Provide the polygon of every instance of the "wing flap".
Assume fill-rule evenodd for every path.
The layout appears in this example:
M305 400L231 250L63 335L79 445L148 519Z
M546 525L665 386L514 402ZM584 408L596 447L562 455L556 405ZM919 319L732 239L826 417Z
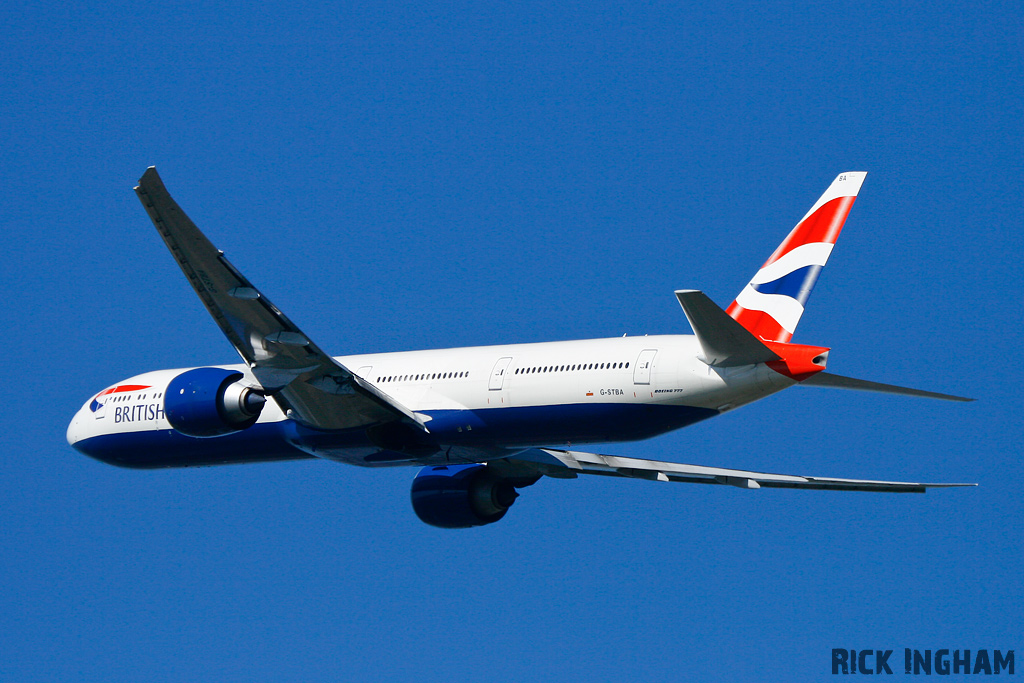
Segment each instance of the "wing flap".
M143 174L135 190L155 226L203 304L269 395L277 401L288 416L310 427L327 430L356 428L404 418L423 428L422 423L407 409L333 359L314 343L235 268L186 215L167 191L155 168L151 167Z
M566 478L576 474L591 474L674 482L725 485L748 489L767 488L786 488L886 492L924 492L929 488L976 486L972 483L927 483L868 480L777 474L605 455L576 451L549 449L531 449L515 455L509 460L523 468L557 478Z

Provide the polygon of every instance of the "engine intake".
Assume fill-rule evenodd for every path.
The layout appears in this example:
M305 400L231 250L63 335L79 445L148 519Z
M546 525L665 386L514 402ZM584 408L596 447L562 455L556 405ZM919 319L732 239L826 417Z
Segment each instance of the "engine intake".
M243 430L256 423L266 401L262 394L240 382L244 375L240 372L218 368L197 368L178 375L168 384L164 398L164 410L166 418L175 430L189 436L202 438L219 436Z

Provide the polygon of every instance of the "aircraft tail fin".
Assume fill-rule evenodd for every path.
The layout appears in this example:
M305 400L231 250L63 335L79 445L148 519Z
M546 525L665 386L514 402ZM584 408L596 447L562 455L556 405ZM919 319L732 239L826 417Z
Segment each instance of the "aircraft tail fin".
M839 175L786 238L727 309L727 313L749 331L761 339L769 341L788 342L792 337L813 287L837 240L850 210L866 176L866 172L846 172Z

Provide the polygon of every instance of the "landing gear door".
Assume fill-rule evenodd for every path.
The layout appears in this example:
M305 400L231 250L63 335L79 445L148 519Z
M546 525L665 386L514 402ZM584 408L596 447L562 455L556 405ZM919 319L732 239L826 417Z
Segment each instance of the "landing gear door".
M503 387L504 376L507 369L512 360L512 357L503 357L497 361L493 369L490 377L488 389L491 391L500 391Z
M636 362L634 372L634 385L650 385L651 370L653 365L653 361L657 353L657 349L648 349L641 352Z

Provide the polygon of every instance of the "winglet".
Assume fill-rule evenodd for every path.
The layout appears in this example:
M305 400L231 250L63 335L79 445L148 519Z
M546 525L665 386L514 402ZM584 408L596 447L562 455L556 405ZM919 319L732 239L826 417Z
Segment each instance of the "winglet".
M680 290L675 292L677 298L698 339L704 353L704 361L713 366L720 367L732 367L781 360L779 356L765 345L758 338L730 316L701 291L695 290Z

